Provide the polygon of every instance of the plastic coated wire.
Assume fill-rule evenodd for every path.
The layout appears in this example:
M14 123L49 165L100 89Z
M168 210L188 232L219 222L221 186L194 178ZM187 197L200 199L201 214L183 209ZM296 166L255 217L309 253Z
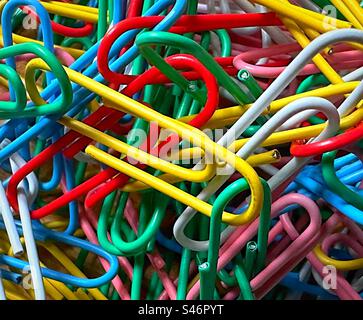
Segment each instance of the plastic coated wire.
M38 300L45 300L46 298L42 275L36 246L32 228L32 224L30 216L28 200L26 196L24 183L21 183L18 189L18 198L20 218L22 223L23 232L25 241L25 245L29 261L31 275L34 288L35 298ZM10 158L10 162L13 172L17 171L19 169L11 157Z
M327 1L296 0L293 5L287 0L277 0L273 3L263 0L183 1L91 1L81 0L80 5L55 1L43 2L33 12L42 26L37 33L38 41L48 34L56 33L50 50L39 50L49 43L48 38L38 44L15 45L9 40L0 51L0 58L28 62L23 79L8 65L1 66L2 84L15 91L16 102L7 91L2 96L1 118L12 117L0 129L1 140L5 139L0 150L1 167L10 177L4 180L0 200L8 209L8 223L0 221L0 262L13 269L31 268L32 278L43 278L43 284L37 283L35 298L39 298L39 285L51 299L198 299L299 299L306 293L317 299L360 299L359 287L363 237L358 225L362 220L361 204L363 169L360 152L362 131L362 68L355 70L361 64L362 31L344 28L362 29L360 4L341 0L333 1L339 9L339 19L324 17ZM86 51L55 47L70 30L83 32L92 24L97 28L87 40L78 42ZM3 3L11 15L2 31L16 41L33 41L11 33L20 26L24 14L19 0L20 9ZM34 293L18 293L14 284L18 279L15 273L3 271L3 283L8 299L34 299ZM82 270L89 255L98 255L105 271L101 277L88 280ZM224 195L241 181L246 192L227 207L229 212L215 211ZM331 264L348 273L337 272L338 287L323 291L323 264ZM173 137L182 149L186 146L184 134L194 146L171 154L171 162L167 166L166 155L155 156ZM28 252L29 263L14 256L16 246L4 240L12 227L14 242L20 234ZM250 26L247 21L254 14L246 13L243 22L251 28L242 28L230 12L263 12L271 9L276 12L255 15L266 22ZM34 258L35 240L65 272L59 272ZM261 70L256 79L239 77L233 57L241 53L252 73ZM203 128L223 130L225 134L217 144L200 132ZM36 181L42 165L53 162L52 178L43 182ZM81 250L75 263L62 252L64 244ZM165 231L173 226L175 235L179 232L190 247L171 238ZM267 201L266 194L275 199L271 213L258 203ZM137 143L133 129L146 131L145 143ZM167 128L177 131L164 142L158 137ZM188 55L191 62L205 66L205 71L181 63ZM179 165L179 159L200 161L195 167ZM40 219L54 213L55 221L42 220L30 222L30 218ZM208 218L204 215L211 217L211 235L208 243ZM67 68L55 63L56 59L67 60ZM205 165L204 161L211 157L217 165ZM99 217L95 208L99 201L103 202ZM40 86L36 81L43 72L46 76ZM12 211L20 213L21 221L12 218ZM213 254L207 258L206 246L213 247ZM321 71L301 82L301 76ZM229 107L230 101L238 101L244 105ZM24 216L28 216L28 230L23 224ZM222 88L219 102L217 80ZM59 215L63 206L69 216ZM174 256L180 256L180 270ZM267 72L275 81L264 78ZM315 156L334 149L320 158ZM146 13L158 16L138 17ZM212 30L219 22L221 30ZM262 173L268 183L259 180ZM130 293L124 286L130 281ZM131 160L142 162L134 167ZM335 160L338 150L343 156ZM132 26L132 18L140 24ZM49 198L39 191L48 191ZM160 128L150 122L157 120ZM131 151L133 159L125 158ZM284 151L281 156L275 146Z
M242 146L246 156L252 152L268 135L281 125L285 120L290 118L292 114L314 107L315 109L320 107L320 111L326 112L330 121L328 122L330 127L327 131L315 139L323 139L332 135L338 130L339 118L338 114L334 105L329 101L317 98L303 98L305 99L296 100L279 112L266 123L255 136L248 141L246 145ZM184 221L179 217L174 226L174 235L180 244L196 251L201 251L208 247L208 241L201 242L193 241L185 236L183 230L192 217L188 216ZM280 175L282 181L285 181L286 177L292 174L291 171L295 171L311 160L305 158L301 160L293 159L284 168L285 172L281 174L281 170L276 174L273 177ZM231 228L227 228L222 235L222 242L234 230ZM221 181L225 181L230 177L228 176ZM274 185L269 183L272 190ZM279 180L276 184L280 183Z
M362 32L357 30L338 30L323 35L314 41L300 53L294 60L284 71L259 98L227 132L217 143L225 146L229 141L233 141L249 127L257 118L270 104L297 74L302 67L304 65L323 48L330 44L344 40L362 43ZM179 243L197 251L205 250L208 246L206 242L201 246L196 246L190 247L191 243L184 235L183 230L196 213L192 208L187 208L175 222L173 231L175 237ZM198 198L206 200L229 178L219 176L213 179L203 191L199 194ZM275 186L285 179L285 173L282 171L278 177L274 176L273 180L269 184ZM245 149L240 149L237 153L238 156L243 157ZM290 171L290 167L286 167L285 171ZM293 162L291 167L296 167ZM223 235L222 242L225 239Z

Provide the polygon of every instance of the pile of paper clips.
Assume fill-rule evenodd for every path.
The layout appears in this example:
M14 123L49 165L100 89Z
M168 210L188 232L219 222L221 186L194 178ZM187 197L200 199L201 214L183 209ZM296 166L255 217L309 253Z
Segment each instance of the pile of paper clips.
M0 299L19 300L198 300L300 300L360 300L363 296L363 19L363 2L356 0L89 0L68 1L9 0L0 2L1 19L0 52L0 177Z

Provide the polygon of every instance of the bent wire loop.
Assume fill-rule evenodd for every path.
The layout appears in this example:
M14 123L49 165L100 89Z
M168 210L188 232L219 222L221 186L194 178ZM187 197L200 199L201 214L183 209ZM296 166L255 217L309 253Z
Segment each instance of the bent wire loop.
M0 206L0 300L107 300L208 300L303 299L362 300L362 251L363 125L363 7L358 1L340 0L325 1L297 0L238 0L82 1L78 3L67 1L10 0L1 2L0 59ZM324 279L327 266L335 270L336 286L327 288ZM326 4L337 13L332 17Z

